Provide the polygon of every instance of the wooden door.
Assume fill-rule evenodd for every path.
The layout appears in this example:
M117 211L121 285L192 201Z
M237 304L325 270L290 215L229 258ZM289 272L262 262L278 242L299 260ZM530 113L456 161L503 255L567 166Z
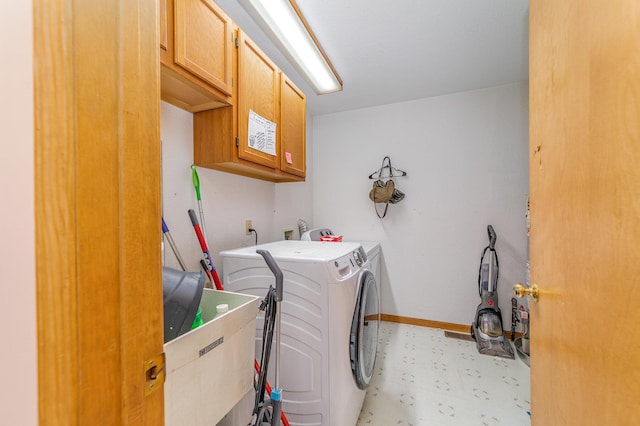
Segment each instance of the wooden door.
M306 99L303 92L298 89L282 71L280 74L280 108L278 120L279 126L278 132L280 143L280 169L285 172L293 174L304 178L306 174Z
M162 293L160 251L159 50L157 0L106 0L98 2L77 2L69 0L34 0L35 179L36 231L36 294L37 298L39 425L162 425L164 419L162 386L145 396L145 361L163 352Z
M238 157L243 159L275 169L279 167L279 147L275 146L272 154L264 151L262 141L257 138L250 138L248 129L251 111L258 115L258 119L265 119L273 123L277 122L278 90L278 68L251 39L239 30L238 35L239 44L238 51L238 96L237 103L239 145L238 150ZM275 132L272 137L275 139Z
M538 0L530 2L530 126L531 276L541 289L540 302L532 302L531 379L532 425L637 425L640 418L640 51L640 4L635 0Z

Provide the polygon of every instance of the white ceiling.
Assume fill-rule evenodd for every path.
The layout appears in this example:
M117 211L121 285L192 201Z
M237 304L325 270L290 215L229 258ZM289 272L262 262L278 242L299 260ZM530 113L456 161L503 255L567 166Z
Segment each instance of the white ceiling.
M342 92L317 96L293 67L236 0L215 0L238 24L306 94L308 112L312 115L324 114L512 83L528 80L528 0L398 0L390 2L381 0L295 0L345 84Z

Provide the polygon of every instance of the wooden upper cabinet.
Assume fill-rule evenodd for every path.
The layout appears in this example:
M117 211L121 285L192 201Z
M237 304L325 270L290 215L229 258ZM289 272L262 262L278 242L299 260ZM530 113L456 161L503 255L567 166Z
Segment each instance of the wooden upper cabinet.
M195 112L229 105L232 101L233 83L232 56L233 48L233 22L212 0L160 0L160 10L161 99L191 112Z
M305 144L306 102L304 95L242 31L237 29L237 50L234 60L234 73L237 77L231 106L194 113L194 163L200 166L270 181L281 182L304 181L306 164ZM249 118L252 110L260 118L276 123L275 145L271 154L265 152L256 145L262 141L251 140L249 133Z
M280 145L280 169L285 172L293 174L298 176L305 177L306 171L306 99L303 93L288 79L284 73L280 73L280 99L278 137Z
M209 0L175 0L175 63L201 78L227 95L231 96L232 80L231 54L232 44L232 26L230 18L214 3Z
M277 123L278 104L279 70L275 65L259 48L254 42L239 31L238 40L238 123L239 148L238 157L269 167L278 168L280 155L276 138L277 126L273 129L272 135L269 131L249 134L250 122L255 123L265 119L272 123ZM273 154L266 152L271 147ZM255 118L251 117L252 113ZM270 139L273 143L269 143Z

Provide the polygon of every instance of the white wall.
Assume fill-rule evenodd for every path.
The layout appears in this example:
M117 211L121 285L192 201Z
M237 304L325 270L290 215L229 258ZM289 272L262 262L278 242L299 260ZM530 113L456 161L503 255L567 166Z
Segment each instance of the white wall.
M30 1L23 1L2 7L0 15L0 49L7 60L0 69L0 80L3 84L3 96L4 102L0 103L0 124L2 131L0 142L0 216L2 227L2 242L0 246L1 286L3 294L0 298L0 322L3 326L0 364L0 425L36 425L38 421L37 388L37 351L35 285L35 271L33 118L33 90L32 5Z
M312 170L310 156L312 123L307 121L307 176L305 182L287 183L274 183L198 167L208 240L214 264L218 270L219 276L223 276L219 251L253 245L255 236L245 236L245 220L251 219L259 235L259 244L282 239L283 229L294 229L294 239L299 238L297 219L312 220ZM197 202L191 178L190 167L193 161L193 115L162 101L161 107L162 170L163 188L163 215L189 270L198 271L201 251L186 211L191 208L198 212ZM249 394L218 425L246 424L253 405L253 396ZM164 250L165 265L180 268L166 240Z
M283 228L294 228L294 237L298 238L297 223L298 218L310 219L312 214L311 199L311 176L310 169L306 182L286 183L274 183L198 167L208 241L215 267L220 269L221 261L218 253L223 250L253 245L255 241L255 235L245 236L245 220L250 219L258 233L258 243L264 243L281 239ZM161 130L163 165L163 215L189 270L199 270L198 262L201 257L201 251L187 212L191 208L198 212L197 200L191 178L191 165L193 161L193 115L162 101L161 108ZM167 266L178 267L175 257L166 241L164 251Z
M314 226L326 226L347 239L381 241L384 255L381 301L382 313L462 324L471 324L478 303L477 276L481 251L488 243L486 231L487 224L492 224L498 234L497 249L500 262L499 296L505 327L511 326L510 304L512 284L525 279L526 244L525 211L528 188L528 86L524 83L314 117L313 141L314 184L313 188ZM385 155L389 155L394 166L407 172L409 176L396 179L397 186L407 195L403 201L390 207L386 218L379 220L367 195L373 182L367 177L378 168Z

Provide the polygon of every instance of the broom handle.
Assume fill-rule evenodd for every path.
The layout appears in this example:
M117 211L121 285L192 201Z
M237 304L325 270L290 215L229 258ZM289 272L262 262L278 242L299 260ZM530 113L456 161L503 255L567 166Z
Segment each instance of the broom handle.
M162 229L163 233L167 238L167 240L174 254L175 255L180 266L183 271L186 271L186 266L183 259L180 254L177 247L165 222L162 216Z
M210 272L212 276L217 290L223 290L223 287L218 275L217 271L214 265L210 255L209 250L199 225L197 217L193 209L189 209L188 212L198 240L200 244L204 257Z
M202 231L205 241L209 241L207 239L208 234L206 228L204 213L202 205L200 187L200 182L198 173L195 165L191 165L192 175L192 179L194 187L196 194Z

